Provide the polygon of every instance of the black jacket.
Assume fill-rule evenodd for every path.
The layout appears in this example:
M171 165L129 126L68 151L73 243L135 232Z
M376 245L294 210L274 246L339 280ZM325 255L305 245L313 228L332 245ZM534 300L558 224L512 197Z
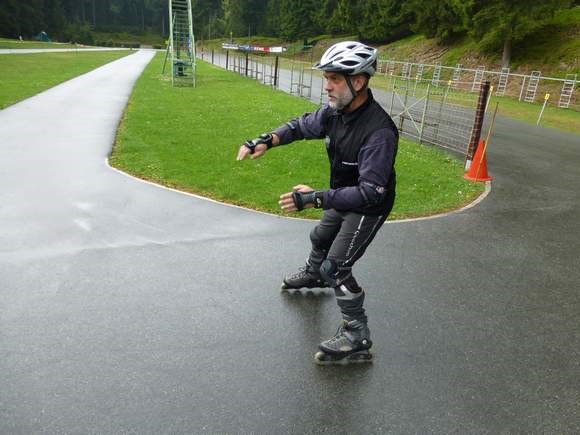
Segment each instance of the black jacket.
M330 177L330 190L324 192L323 207L344 211L352 211L364 214L379 215L389 211L392 207L395 195L396 177L394 166L398 147L398 131L392 119L374 99L369 89L369 97L362 106L349 113L343 113L326 105L311 113L307 113L300 117L291 121L274 131L279 138L281 145L302 139L325 138L327 150L331 166Z

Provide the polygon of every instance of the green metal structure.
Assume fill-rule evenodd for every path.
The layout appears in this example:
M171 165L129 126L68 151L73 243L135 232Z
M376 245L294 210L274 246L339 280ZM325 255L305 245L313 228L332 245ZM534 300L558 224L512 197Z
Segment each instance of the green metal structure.
M195 86L196 61L195 52L195 42L192 24L192 11L191 0L169 0L170 28L170 36L168 49L171 53L172 77L172 82L173 86Z

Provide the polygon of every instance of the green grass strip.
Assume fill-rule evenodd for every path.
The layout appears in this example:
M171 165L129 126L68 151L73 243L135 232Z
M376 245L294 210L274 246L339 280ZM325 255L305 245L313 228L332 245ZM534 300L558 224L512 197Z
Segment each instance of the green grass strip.
M14 39L0 38L0 49L32 49L43 48L62 49L60 48L73 49L78 48L77 45L68 43L59 43L51 42L33 41L27 40L21 41Z
M182 190L254 209L280 214L277 202L280 194L289 191L295 184L306 184L316 188L327 188L329 181L329 165L323 140L304 141L273 149L260 159L237 162L235 158L240 145L244 140L273 129L292 118L316 108L315 104L259 84L255 81L204 63L198 62L197 88L172 88L170 75L161 76L164 55L158 54L138 80L118 133L115 149L111 157L111 164L138 177ZM458 208L470 202L484 190L482 184L466 182L462 177L462 162L437 149L421 146L406 140L401 140L397 161L398 181L398 199L391 218L396 219L429 215ZM318 218L321 210L307 210L297 215L304 217Z
M8 54L0 55L0 109L4 108L77 76L90 71L102 65L127 55L131 51L71 52L20 54Z

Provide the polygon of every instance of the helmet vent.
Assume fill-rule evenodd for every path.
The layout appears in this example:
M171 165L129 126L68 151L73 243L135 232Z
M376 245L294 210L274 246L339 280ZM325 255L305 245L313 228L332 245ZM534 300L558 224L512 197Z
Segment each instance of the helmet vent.
M375 67L377 58L377 50L360 42L350 41L344 41L336 44L329 48L322 56L319 63L315 65L315 68L321 70L329 72L340 72L349 75L354 75L364 73L370 76L374 75L376 71Z

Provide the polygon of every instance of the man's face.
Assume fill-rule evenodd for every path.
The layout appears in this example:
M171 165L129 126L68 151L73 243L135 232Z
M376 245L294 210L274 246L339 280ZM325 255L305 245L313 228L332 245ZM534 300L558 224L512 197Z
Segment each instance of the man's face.
M350 103L353 97L345 78L342 74L333 72L324 72L323 74L325 81L324 89L328 95L330 107L340 110L342 109Z

